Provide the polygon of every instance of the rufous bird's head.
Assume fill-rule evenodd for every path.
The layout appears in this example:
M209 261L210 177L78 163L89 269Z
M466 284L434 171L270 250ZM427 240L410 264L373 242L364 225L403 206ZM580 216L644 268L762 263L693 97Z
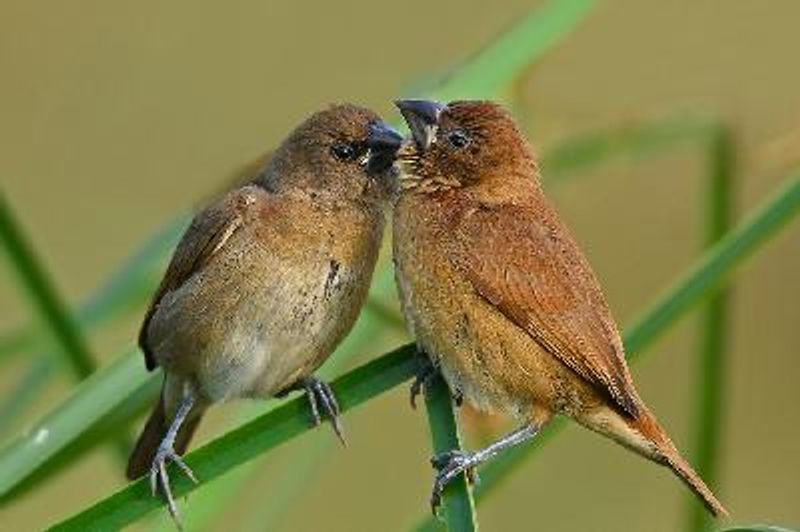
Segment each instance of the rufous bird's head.
M411 139L407 140L398 153L398 162L401 170L400 188L431 192L444 189L467 187L498 175L519 171L529 173L532 166L535 174L536 165L531 149L509 113L499 105L490 101L455 101L446 105L429 100L398 100L396 104L406 121L411 132Z

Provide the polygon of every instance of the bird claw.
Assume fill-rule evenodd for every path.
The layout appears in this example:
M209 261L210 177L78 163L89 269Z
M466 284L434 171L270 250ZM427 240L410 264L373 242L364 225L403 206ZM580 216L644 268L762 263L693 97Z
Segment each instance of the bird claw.
M330 419L334 430L341 443L346 447L346 442L340 417L341 411L333 391L328 383L314 377L309 377L304 379L301 383L307 394L310 403L312 414L312 421L315 427L321 424L320 404L325 413Z
M475 468L478 462L473 454L462 450L452 450L441 453L431 458L431 465L437 470L430 501L432 510L435 516L441 501L442 494L446 486L453 480L463 473L465 474L468 481L472 486L479 482L479 478Z
M167 501L169 513L175 521L179 528L181 528L180 516L170 486L170 479L167 470L167 464L171 462L175 463L188 478L197 484L199 482L191 469L175 451L171 442L165 441L159 447L153 460L149 475L151 491L155 497L159 485Z

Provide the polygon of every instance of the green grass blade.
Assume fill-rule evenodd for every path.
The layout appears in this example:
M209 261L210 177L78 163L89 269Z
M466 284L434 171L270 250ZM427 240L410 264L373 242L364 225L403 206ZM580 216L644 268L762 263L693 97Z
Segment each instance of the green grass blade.
M230 432L187 455L186 461L200 480L206 484L229 470L310 429L308 421L307 402L304 397L298 397L282 406ZM407 345L354 370L334 381L332 385L343 413L407 380L414 374L415 364L412 356L416 349L411 345ZM54 530L118 529L127 525L163 504L151 495L147 479L141 479L83 512L55 526ZM198 487L182 475L174 474L173 492L176 497L181 497Z
M6 396L0 408L0 435L4 434L25 412L27 408L38 396L45 386L56 369L56 363L48 357L39 357L30 363L28 369Z
M425 400L433 446L434 455L453 450L462 448L461 441L455 417L452 400L449 388L443 379L437 376L430 386L425 387ZM475 513L475 506L470 487L465 474L461 474L458 478L448 484L443 493L441 510L448 532L472 532L478 529Z
M629 358L632 363L643 355L656 338L662 334L682 315L724 283L733 270L759 247L764 244L800 212L800 174L788 179L778 192L703 255L689 271L636 322L629 328L624 336L624 344ZM480 504L483 499L496 491L506 478L566 426L567 422L561 417L552 422L531 444L510 449L485 466L481 471L481 483L475 491L476 502ZM418 530L434 530L435 524L429 517L419 525Z
M80 381L92 373L96 367L95 361L83 336L55 289L53 283L45 272L14 216L4 196L0 192L0 239L21 285L25 290L28 301L41 322L59 348L65 363Z
M728 333L728 322L727 317L730 299L730 286L718 291L705 305L702 314L697 363L693 420L691 454L696 470L710 487L718 491L718 472L723 416L723 403L725 395L725 361ZM727 128L721 126L712 130L708 145L709 174L704 223L706 246L714 246L727 232L731 224L735 165L735 152L732 135ZM712 523L711 516L695 497L688 497L687 502L687 530L698 532L709 529Z
M644 316L633 328L627 342L629 351L636 351L642 349L679 316L682 310L690 306L712 289L720 286L737 265L751 254L797 214L800 209L800 174L787 179L785 183L773 197L730 232L706 253L685 276L672 287Z
M129 353L108 367L96 372L80 385L77 391L61 406L0 452L0 499L4 500L10 495L13 488L20 488L21 484L39 470L41 465L53 459L83 437L103 419L131 395L144 385L147 378L140 357Z
M589 11L595 4L595 0L552 0L542 7L533 11L518 24L458 69L457 77L446 80L442 86L433 92L436 97L443 101L470 98L495 98L524 73L524 70L559 42L585 18Z

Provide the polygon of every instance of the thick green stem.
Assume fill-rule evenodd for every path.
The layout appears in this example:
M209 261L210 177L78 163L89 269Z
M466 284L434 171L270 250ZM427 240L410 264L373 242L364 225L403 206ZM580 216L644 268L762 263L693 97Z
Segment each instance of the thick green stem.
M433 446L433 453L437 454L462 448L451 397L450 391L442 378L438 375L425 389L425 400ZM472 532L478 529L475 513L475 506L470 488L466 476L463 473L445 487L442 498L442 513L449 532Z

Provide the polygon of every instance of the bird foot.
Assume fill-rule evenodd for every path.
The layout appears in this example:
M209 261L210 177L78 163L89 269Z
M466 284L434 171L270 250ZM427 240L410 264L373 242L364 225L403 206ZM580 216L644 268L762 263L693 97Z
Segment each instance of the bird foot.
M431 460L431 465L437 470L437 474L434 483L430 501L432 510L435 515L440 504L443 491L447 485L461 474L464 473L469 483L473 485L479 483L479 478L475 468L480 461L474 453L458 450L451 450L434 456Z
M167 471L167 464L172 461L180 468L187 477L195 483L199 483L192 470L174 450L172 441L165 439L159 447L152 462L149 478L150 480L151 491L154 497L159 486L167 500L168 508L169 512L179 529L182 529L179 513L171 491L169 475Z
M330 385L323 381L314 377L307 377L300 382L307 394L311 407L313 425L318 426L321 422L320 405L326 414L330 419L334 430L341 443L346 447L346 442L340 418L340 408Z

